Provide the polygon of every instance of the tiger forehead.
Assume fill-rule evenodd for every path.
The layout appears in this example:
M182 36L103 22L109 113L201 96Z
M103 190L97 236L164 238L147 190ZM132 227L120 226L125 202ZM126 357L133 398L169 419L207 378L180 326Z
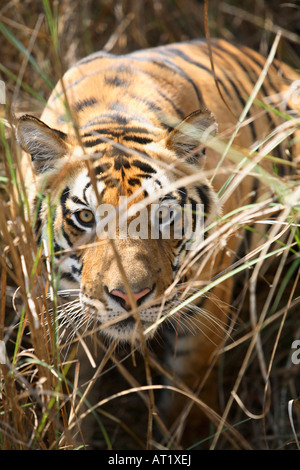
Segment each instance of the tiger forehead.
M73 171L68 184L71 189L70 196L81 195L79 199L87 206L96 207L100 201L114 205L118 205L120 196L125 196L130 199L127 203L136 203L161 190L162 186L171 178L161 168L152 161L144 159L135 155L130 155L120 152L113 157L107 153L94 161L90 158L89 162L80 162L77 167L77 171Z
M159 188L160 184L156 168L148 162L134 156L129 157L125 155L120 154L111 161L105 161L97 162L94 167L94 171L98 181L102 181L105 185L103 193L107 193L109 191L114 193L113 199L117 199L119 194L125 196L130 196L136 192L140 192L140 198L136 193L135 198L136 201L143 197L147 197L148 193L146 189L150 186L154 189L155 187Z

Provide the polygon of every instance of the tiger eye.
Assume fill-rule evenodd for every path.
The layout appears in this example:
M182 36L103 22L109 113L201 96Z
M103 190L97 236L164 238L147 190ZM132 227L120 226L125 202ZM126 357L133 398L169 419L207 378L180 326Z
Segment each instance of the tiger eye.
M84 210L79 211L76 213L78 220L84 224L92 224L94 221L94 214L89 210L84 209Z

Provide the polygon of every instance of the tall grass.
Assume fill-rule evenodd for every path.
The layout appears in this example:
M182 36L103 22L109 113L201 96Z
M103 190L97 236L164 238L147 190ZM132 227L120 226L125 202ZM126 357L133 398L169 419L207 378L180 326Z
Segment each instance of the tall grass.
M152 45L151 41L168 42L198 35L203 20L189 14L193 9L201 19L202 6L195 1L172 3L173 12L166 16L163 1L160 10L155 2L133 2L129 12L124 2L87 2L81 16L77 3L73 11L71 2L65 1L60 12L48 0L44 0L38 7L30 4L28 11L19 6L16 12L11 3L0 12L0 30L4 43L5 60L0 65L0 70L7 84L7 102L1 111L0 131L1 141L0 207L1 257L0 338L5 343L7 356L0 373L0 449L78 449L86 447L86 438L81 429L81 423L93 414L96 429L93 441L101 448L179 448L182 429L192 405L200 407L210 419L211 429L204 441L191 443L191 449L209 444L210 448L229 449L294 448L300 431L298 398L300 394L299 365L292 361L292 341L300 339L299 316L299 245L299 185L293 177L285 180L271 178L258 164L250 170L268 182L272 192L279 196L276 204L272 199L240 207L215 221L216 230L205 241L204 254L208 256L214 248L217 238L225 242L241 227L264 234L264 225L268 223L270 229L263 245L255 248L209 285L195 290L193 286L187 286L188 298L170 311L169 316L190 306L191 302L232 276L237 280L226 340L219 354L220 360L218 386L221 409L219 414L210 409L196 394L178 380L174 380L152 351L145 346L142 361L138 351L126 350L113 343L108 345L99 335L85 331L78 331L77 335L63 337L59 318L64 301L58 291L58 280L53 269L54 248L52 243L51 204L49 199L48 224L48 246L37 246L33 233L34 217L30 216L28 200L29 190L25 186L20 168L20 151L15 141L13 130L15 116L25 110L40 111L55 81L77 56L91 51L97 41L107 50L123 51L131 48ZM186 404L173 429L167 429L157 408L156 392L163 389L186 398ZM235 165L235 177L230 177L220 194L221 199L229 198L238 179L250 169L249 160L230 144L216 141L220 151ZM238 32L228 28L228 17L223 16L221 26L212 15L212 29L219 27L226 37L233 35L238 39ZM95 387L96 380L101 383L102 397L95 408L88 400L87 392ZM270 154L277 142L275 133L268 135L265 157L277 162ZM63 32L73 43L62 61L58 49L64 45ZM285 43L288 58L294 61L296 56L290 43ZM84 386L79 385L78 378L89 362ZM282 139L289 139L292 128L280 129ZM165 375L170 382L154 383L158 374ZM234 12L227 3L222 2L222 11L226 9L229 16ZM72 316L73 305L64 308L64 314ZM145 11L150 12L152 19L145 23ZM92 11L97 12L99 20L93 23ZM139 21L145 25L146 33L142 35ZM77 350L78 344L83 352L78 361ZM32 15L31 26L26 26L28 15ZM119 429L123 430L122 438L115 437ZM291 125L300 126L296 118ZM78 24L82 33L78 40ZM80 363L84 355L89 361ZM110 385L118 381L118 389ZM185 263L182 272L190 266Z

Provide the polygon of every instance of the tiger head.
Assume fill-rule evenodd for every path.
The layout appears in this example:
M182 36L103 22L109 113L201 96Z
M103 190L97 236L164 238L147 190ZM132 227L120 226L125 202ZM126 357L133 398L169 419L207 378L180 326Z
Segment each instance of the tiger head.
M30 115L23 116L18 120L17 137L28 161L29 154L35 182L34 193L31 198L32 213L36 215L35 228L37 239L46 246L50 240L48 219L51 212L55 259L60 281L60 291L78 290L80 306L80 312L76 318L81 325L86 323L103 325L105 333L111 338L126 341L132 339L137 317L150 338L156 328L151 328L171 307L177 289L167 291L176 278L182 259L188 252L187 245L195 235L197 204L202 208L205 215L214 214L216 206L216 196L203 171L205 154L203 142L217 130L214 116L204 108L193 113L176 126L167 130L159 140L149 142L137 139L126 140L126 135L113 139L99 139L99 145L90 146L86 137L78 132L72 135L50 127L42 121ZM30 180L28 189L31 194L33 186ZM186 206L191 210L188 218Z

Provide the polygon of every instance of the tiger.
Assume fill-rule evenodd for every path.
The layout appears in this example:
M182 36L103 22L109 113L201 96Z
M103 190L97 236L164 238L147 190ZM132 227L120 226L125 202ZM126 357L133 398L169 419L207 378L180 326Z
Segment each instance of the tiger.
M240 120L267 60L255 50L220 39L212 39L209 46L206 40L194 40L116 55L103 51L93 53L74 64L56 84L40 117L28 114L22 115L17 122L17 139L23 152L23 165L32 213L36 215L34 229L38 243L49 244L48 217L49 208L48 193L54 208L52 219L54 257L59 279L59 290L64 293L76 291L79 308L69 322L75 330L82 328L96 329L109 342L146 345L158 336L163 343L164 362L189 390L196 391L207 371L211 370L200 398L215 407L216 383L215 367L218 353L225 340L235 277L226 275L237 260L242 248L247 251L252 243L261 244L264 239L244 230L242 226L230 231L227 216L240 208L269 198L272 192L268 179L274 177L284 180L295 168L298 139L294 139L294 151L279 140L271 151L274 158L265 158L258 150L281 122L280 112L272 112L275 108L292 118L295 105L291 91L299 76L286 64L273 60L244 120ZM101 207L116 209L114 214L127 215L125 230L132 224L136 230L133 236L123 236L117 223L113 237L99 228ZM154 222L158 228L158 236L139 236L136 208L145 212L144 225L148 234ZM163 406L168 416L178 417L178 410L170 401ZM155 203L159 214L153 223L149 210ZM199 218L201 239L195 248L194 240ZM169 228L168 237L163 237L164 214ZM234 183L228 195L224 189L230 180ZM182 222L180 231L175 231L175 219ZM226 153L226 145L232 136L230 151ZM190 209L191 217L185 217L186 207ZM222 230L225 224L229 232L228 237Z

